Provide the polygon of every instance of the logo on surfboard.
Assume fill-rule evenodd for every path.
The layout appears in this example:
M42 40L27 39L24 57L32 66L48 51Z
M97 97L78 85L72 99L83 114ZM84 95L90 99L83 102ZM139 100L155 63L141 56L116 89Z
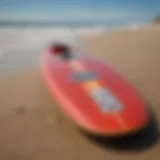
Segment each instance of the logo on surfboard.
M85 91L86 89L90 96L94 101L100 108L101 112L119 112L122 108L121 104L113 97L109 91L105 89L100 85L98 84L97 77L96 73L92 72L84 71L73 72L71 79L72 77L72 81L77 82L84 85L82 86L85 86Z
M121 105L111 94L110 92L103 88L96 88L94 89L90 92L90 95L95 102L97 103L100 108L101 111L104 112L118 112L122 110L122 106Z
M76 71L78 72L74 72L71 77L72 79L72 81L77 82L81 82L82 83L87 81L96 80L97 78L96 74L94 72L90 72L84 71L86 72L82 71Z

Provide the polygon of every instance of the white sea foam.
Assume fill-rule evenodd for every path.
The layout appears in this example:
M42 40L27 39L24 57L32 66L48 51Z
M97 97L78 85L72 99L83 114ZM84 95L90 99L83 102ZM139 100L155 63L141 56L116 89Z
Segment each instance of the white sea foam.
M62 41L67 43L71 43L73 45L78 45L76 44L81 42L76 41L76 37L83 36L89 36L98 34L102 34L105 31L121 30L132 29L136 29L136 30L140 28L140 25L130 24L127 26L119 27L111 29L110 29L103 27L94 27L86 28L82 27L76 28L50 28L33 28L29 27L23 28L0 28L0 47L1 53L5 50L10 50L22 48L37 47L43 47L48 44L55 41Z
M72 45L76 45L77 41L75 40L77 36L89 35L98 34L104 31L106 29L104 28L76 28L78 29L70 28L33 28L27 27L29 28L0 28L0 47L1 51L4 50L9 50L22 48L37 47L42 47L52 42L57 41L62 41L67 43L71 43Z

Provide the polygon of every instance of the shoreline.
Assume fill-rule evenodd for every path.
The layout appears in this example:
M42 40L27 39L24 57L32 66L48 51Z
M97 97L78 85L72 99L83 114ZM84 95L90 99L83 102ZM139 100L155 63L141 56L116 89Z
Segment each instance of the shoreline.
M88 27L90 28L85 27L75 28L73 31L70 27L64 28L57 28L59 27L51 28L36 28L32 27L20 28L13 27L7 28L1 28L0 26L0 35L3 40L4 41L0 41L0 44L1 54L3 50L9 51L28 48L28 47L32 48L33 47L39 47L43 46L44 47L48 44L53 41L63 41L67 43L69 43L73 45L78 46L81 42L80 40L84 38L91 37L100 36L107 33L109 34L113 33L130 31L149 30L155 29L159 30L160 29L160 25L158 24L139 24L135 25L126 25L122 27L107 28L102 26L100 27ZM83 41L82 44L83 46ZM81 48L81 43L80 46Z

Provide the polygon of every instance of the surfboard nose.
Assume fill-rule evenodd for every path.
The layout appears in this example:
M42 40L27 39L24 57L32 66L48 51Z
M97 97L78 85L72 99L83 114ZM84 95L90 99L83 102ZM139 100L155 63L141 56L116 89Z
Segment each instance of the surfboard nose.
M146 108L135 111L131 111L130 113L121 112L112 114L104 115L106 116L97 117L97 119L94 119L94 121L87 122L88 130L94 134L110 136L114 136L125 135L127 134L136 132L140 130L147 125L149 118L147 110L146 111L145 109Z
M130 131L128 132L132 131L135 131L140 129L144 127L147 123L149 118L147 110L145 107L139 107L139 108L137 107L134 111L134 109L131 111L126 110L126 112L122 112L121 117L125 123L126 125L126 130Z

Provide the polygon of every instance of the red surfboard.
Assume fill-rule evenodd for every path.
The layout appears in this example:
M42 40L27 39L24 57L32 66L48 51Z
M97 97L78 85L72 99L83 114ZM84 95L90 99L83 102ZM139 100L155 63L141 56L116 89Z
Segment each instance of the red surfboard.
M148 119L146 106L142 98L132 86L120 75L108 65L103 63L95 58L87 56L78 52L73 49L69 52L65 52L65 47L60 46L59 48L54 46L42 53L41 58L40 65L43 77L47 86L50 91L52 96L56 98L61 105L62 110L78 125L85 130L89 132L94 134L107 135L118 135L125 134L136 131L144 127L147 123Z

